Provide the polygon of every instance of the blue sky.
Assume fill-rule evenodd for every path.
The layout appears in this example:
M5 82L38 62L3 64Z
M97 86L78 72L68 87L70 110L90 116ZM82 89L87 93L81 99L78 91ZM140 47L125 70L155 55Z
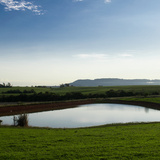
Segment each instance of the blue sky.
M160 37L160 13L159 8L160 4L160 0L72 0L22 0L0 0L0 76L0 83L5 82L10 82L14 85L56 85L73 81L79 79L112 78L137 79L159 79L160 67L159 59L160 57Z

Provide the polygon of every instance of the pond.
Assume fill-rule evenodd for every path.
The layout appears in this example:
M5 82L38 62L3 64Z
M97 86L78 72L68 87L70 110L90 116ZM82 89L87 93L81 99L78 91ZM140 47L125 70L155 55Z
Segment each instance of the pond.
M107 124L118 123L139 122L151 122L160 121L160 111L143 107L133 105L115 104L89 104L85 105L81 105L74 108L59 110L41 112L28 114L29 124L29 126L45 127L58 128L72 128L85 127L102 125ZM2 124L6 125L13 125L13 116L8 116L4 117L0 117L0 120L4 120Z

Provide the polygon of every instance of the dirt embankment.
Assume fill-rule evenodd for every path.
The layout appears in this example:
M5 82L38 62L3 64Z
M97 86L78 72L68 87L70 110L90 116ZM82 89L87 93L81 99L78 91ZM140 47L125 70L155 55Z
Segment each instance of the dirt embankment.
M41 111L56 110L70 108L76 107L78 105L89 104L94 103L94 100L80 100L76 101L72 101L60 102L56 102L40 104L21 105L10 106L6 106L0 107L0 116L6 116L19 114L28 113L39 112Z
M123 104L127 104L134 105L143 106L147 108L150 108L160 110L160 104L156 103L149 102L137 101L129 101L108 99L100 100L90 99L92 100L82 100L72 101L60 102L56 102L40 104L21 105L9 106L0 107L0 116L6 116L19 114L28 113L39 112L43 111L56 110L70 108L77 107L77 105L91 104L94 103L108 103Z

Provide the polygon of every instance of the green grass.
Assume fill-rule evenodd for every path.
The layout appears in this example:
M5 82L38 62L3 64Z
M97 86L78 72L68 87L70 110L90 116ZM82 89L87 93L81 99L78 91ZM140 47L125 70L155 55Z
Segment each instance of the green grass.
M120 98L120 100L133 101L140 101L147 102L160 103L160 97L147 97L149 98L143 97L132 98L126 97L128 98Z
M41 93L49 92L52 90L49 88L33 87L13 87L11 88L0 88L0 94L2 94L2 92L7 92L9 90L16 90L25 91L23 90L29 91L33 89L33 91L34 89L36 93L43 92Z
M51 160L55 159L60 160L106 160L122 159L125 160L138 159L151 160L160 158L160 143L160 123L152 123L148 124L135 124L115 125L99 127L92 128L78 129L48 129L24 128L4 127L0 127L0 160L20 160L24 159L29 160Z
M111 89L116 90L122 90L127 91L138 92L151 93L156 91L156 92L160 93L160 86L148 85L146 86L115 86L99 87L72 87L56 88L48 88L32 87L20 87L4 88L0 88L0 95L2 95L2 92L5 92L9 90L15 90L19 89L21 91L27 90L27 91L32 89L35 90L36 93L43 92L41 93L49 92L56 93L62 95L68 92L80 92L84 94L87 94L92 93L92 94L96 93L101 94L99 93L104 93L109 90Z
M115 86L93 87L72 87L56 88L52 88L49 90L48 91L50 92L57 93L62 95L68 92L80 92L84 94L86 94L93 93L91 94L97 93L99 94L104 93L109 90L113 89L114 90L120 90L136 92L142 92L151 93L157 91L159 94L160 92L160 86L154 86L149 85L147 86ZM41 92L43 89L44 88L40 88ZM38 87L37 89L36 93L38 91Z

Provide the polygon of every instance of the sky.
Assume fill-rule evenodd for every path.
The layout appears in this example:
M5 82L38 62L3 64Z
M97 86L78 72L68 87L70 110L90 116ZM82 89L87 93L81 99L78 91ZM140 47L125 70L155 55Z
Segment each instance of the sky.
M59 85L63 83L69 83L79 79L115 78L132 79L160 79L160 44L160 0L33 0L0 0L0 83L10 83L15 86L26 86L45 85L50 86Z

